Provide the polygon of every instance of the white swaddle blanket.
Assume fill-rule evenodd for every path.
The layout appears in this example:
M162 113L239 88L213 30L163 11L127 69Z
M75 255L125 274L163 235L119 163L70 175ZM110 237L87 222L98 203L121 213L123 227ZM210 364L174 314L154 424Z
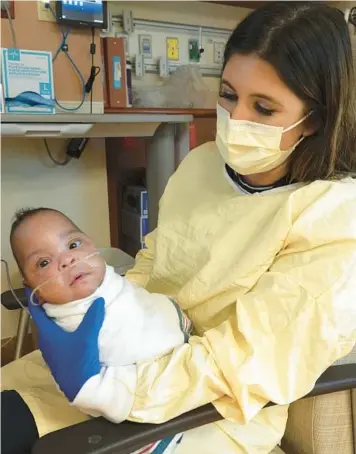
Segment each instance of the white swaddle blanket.
M103 282L93 294L86 298L61 305L47 304L43 306L48 316L52 317L64 330L73 331L78 327L90 306L96 298L101 297L105 298L105 318L99 336L99 348L100 360L103 366L101 374L89 380L80 391L73 404L85 412L94 416L99 416L97 412L93 413L90 409L94 401L101 401L101 415L114 422L120 422L126 419L132 404L136 382L136 363L161 357L187 341L191 325L189 320L174 301L163 295L150 293L144 289L133 284L114 272L113 267L107 266ZM132 393L127 393L127 383L132 384ZM121 385L126 389L121 393L117 391ZM110 366L110 370L105 370L105 366ZM113 396L120 396L119 400Z

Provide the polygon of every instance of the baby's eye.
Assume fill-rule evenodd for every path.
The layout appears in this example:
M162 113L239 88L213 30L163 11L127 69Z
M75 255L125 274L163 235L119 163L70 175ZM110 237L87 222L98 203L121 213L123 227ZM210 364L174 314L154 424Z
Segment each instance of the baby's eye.
M69 245L69 249L72 249L77 248L81 245L81 241L79 240L75 240L77 241L72 241Z
M38 262L38 266L41 268L45 268L50 263L48 259L43 259Z

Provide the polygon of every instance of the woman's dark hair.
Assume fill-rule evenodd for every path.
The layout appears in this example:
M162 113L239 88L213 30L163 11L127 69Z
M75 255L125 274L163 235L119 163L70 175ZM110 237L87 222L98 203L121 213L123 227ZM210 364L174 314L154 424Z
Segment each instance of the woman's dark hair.
M318 2L273 2L252 12L237 27L232 34L226 46L224 57L224 66L234 54L255 54L271 64L284 82L307 106L313 112L309 120L318 128L315 134L305 139L291 155L291 180L305 182L333 178L356 173L356 75L354 69L350 36L343 13L337 9Z

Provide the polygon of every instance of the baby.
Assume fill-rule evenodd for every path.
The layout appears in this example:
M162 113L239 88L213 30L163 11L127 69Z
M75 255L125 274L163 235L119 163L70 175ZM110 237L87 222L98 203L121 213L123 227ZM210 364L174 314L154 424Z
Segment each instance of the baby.
M12 251L23 276L24 284L32 289L39 287L36 293L37 300L52 319L65 330L72 331L78 327L88 309L96 298L101 297L105 298L105 317L99 336L99 348L101 364L109 366L122 366L131 365L135 369L135 363L163 356L188 340L191 323L173 300L163 295L150 293L115 273L113 268L107 265L98 253L92 240L61 212L46 207L19 211L11 229L10 240ZM111 398L113 394L118 395L117 388L121 385L118 377L112 379L108 376L107 389L101 389L102 415L114 422L120 422L127 417L134 396L129 397L127 403L123 397L128 394L126 388L119 403ZM95 396L89 390L87 396L84 388L80 394L80 409L90 414L90 403ZM133 390L136 375L132 370ZM115 385L115 394L109 389Z

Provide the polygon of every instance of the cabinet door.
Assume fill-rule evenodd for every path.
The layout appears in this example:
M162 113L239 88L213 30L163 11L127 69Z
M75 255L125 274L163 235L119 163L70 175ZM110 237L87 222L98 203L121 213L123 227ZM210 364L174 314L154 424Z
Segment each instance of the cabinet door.
M207 118L195 118L193 122L192 141L191 139L192 149L204 143L211 141L215 141L216 131L216 117L211 117Z

